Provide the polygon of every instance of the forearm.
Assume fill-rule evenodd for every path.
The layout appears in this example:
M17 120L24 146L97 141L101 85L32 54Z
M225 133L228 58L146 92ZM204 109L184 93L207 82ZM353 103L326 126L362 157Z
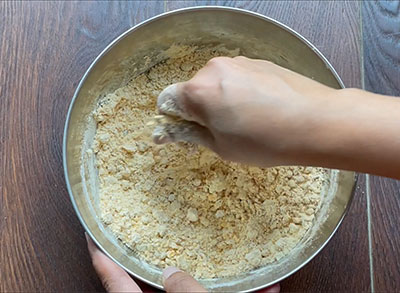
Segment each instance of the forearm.
M314 131L310 134L302 155L299 163L370 173L400 179L400 99L370 93L365 91L353 89L344 89L336 92L336 96L326 97L324 104L318 105L318 109L313 110L319 113L311 116L314 121L308 123L315 125Z

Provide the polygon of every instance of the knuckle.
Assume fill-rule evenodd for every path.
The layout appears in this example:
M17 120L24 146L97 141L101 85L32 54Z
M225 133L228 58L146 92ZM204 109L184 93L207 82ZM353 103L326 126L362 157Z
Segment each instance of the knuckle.
M232 59L231 57L221 56L219 57L215 57L211 59L207 62L206 66L220 66L228 64Z
M187 82L182 86L182 97L185 99L187 99L197 94L202 87L202 85L198 82L194 80L191 80Z
M203 103L205 99L209 96L215 95L217 89L218 91L219 89L219 83L214 80L211 80L207 82L205 81L200 81L192 80L184 84L182 91L182 97L184 102L193 102L195 101L199 103Z
M237 60L250 60L250 59L244 56L236 56L232 59Z
M107 292L111 292L113 288L112 287L112 281L107 278L103 278L102 277L101 282L103 286Z
M196 101L197 101L201 100L202 96L202 84L196 81L187 81L182 88L181 95L180 97L182 105L185 109L187 113L190 109L192 104Z

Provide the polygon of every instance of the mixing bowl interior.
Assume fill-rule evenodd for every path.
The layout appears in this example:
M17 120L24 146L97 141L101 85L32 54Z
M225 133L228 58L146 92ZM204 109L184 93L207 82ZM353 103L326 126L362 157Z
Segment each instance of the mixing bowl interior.
M186 9L165 14L149 20L133 28L114 41L95 61L88 70L77 89L68 114L64 137L64 166L68 189L75 209L84 227L103 251L133 275L154 286L161 288L161 271L142 262L104 227L98 216L98 189L94 155L90 151L96 126L91 116L99 98L123 85L134 76L146 70L153 65L167 58L166 50L175 44L194 44L200 46L209 46L222 45L229 49L239 48L241 54L248 57L268 60L312 78L333 88L341 88L342 84L336 73L319 52L302 38L282 25L259 15L236 9L212 7ZM300 268L319 252L336 230L350 203L355 175L351 172L331 170L330 175L331 180L329 188L324 191L324 199L313 228L292 253L275 263L237 277L207 280L202 281L208 288L219 291L245 291L263 287L278 281Z

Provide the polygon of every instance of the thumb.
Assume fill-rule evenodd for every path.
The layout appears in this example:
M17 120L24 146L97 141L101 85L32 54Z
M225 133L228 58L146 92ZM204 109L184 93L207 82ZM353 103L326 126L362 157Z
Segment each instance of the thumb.
M168 292L206 292L208 291L190 275L174 267L169 267L163 271L163 279L164 289Z
M87 241L89 253L91 257L93 265L103 285L107 292L143 292L140 288L127 273L98 249L96 245L89 236L85 232L85 236Z
M178 117L182 119L192 121L191 116L187 113L186 108L184 105L183 98L185 96L182 91L183 83L178 83L170 85L163 90L159 95L157 99L157 106L161 114L168 115L175 117Z
M183 141L202 145L212 149L214 142L214 138L210 131L206 128L194 122L182 121L177 121L177 122L168 119L168 116L158 116L160 117L164 117L165 121L161 121L164 119L160 119L157 121L158 125L154 128L152 136L153 140L156 144L162 144L172 142L176 142Z

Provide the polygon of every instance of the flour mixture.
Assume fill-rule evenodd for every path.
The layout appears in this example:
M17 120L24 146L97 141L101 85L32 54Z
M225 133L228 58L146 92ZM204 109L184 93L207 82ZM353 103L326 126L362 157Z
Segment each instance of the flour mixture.
M322 190L327 186L327 171L319 168L287 167L264 169L222 161L216 155L204 148L186 144L171 144L158 146L152 143L146 130L146 124L156 113L156 102L158 94L170 84L190 79L212 57L223 55L233 56L239 53L219 48L209 49L199 49L195 47L176 48L176 55L153 67L147 72L136 77L129 84L104 97L94 113L97 127L93 149L96 155L100 186L100 208L103 221L120 240L137 253L140 258L158 267L176 266L188 272L197 278L210 278L236 275L276 261L288 254L299 242L310 227L320 203Z

